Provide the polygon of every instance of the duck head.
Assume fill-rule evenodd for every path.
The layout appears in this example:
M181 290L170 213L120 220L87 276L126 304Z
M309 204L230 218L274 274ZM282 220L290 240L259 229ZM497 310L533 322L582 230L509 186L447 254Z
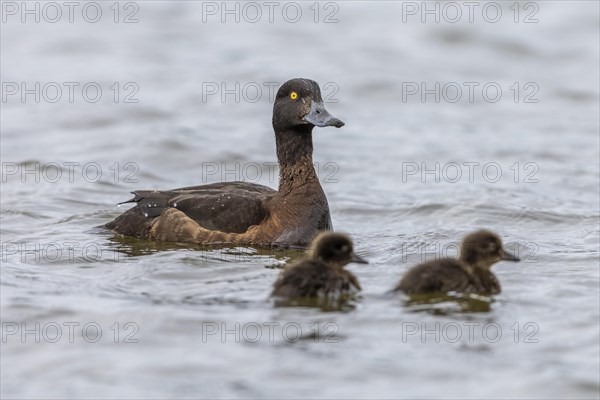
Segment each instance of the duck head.
M324 106L319 86L314 80L297 78L285 82L279 89L275 99L273 113L273 127L276 132L284 132L290 130L305 130L312 131L313 126L324 127L331 126L340 127L345 126L343 122L329 113Z
M346 235L340 233L330 232L322 232L315 237L310 247L311 251L311 257L321 261L331 266L342 267L352 262L357 263L367 264L367 261L354 253L352 240Z
M488 230L479 230L466 236L463 241L461 248L460 260L473 267L488 269L497 262L503 260L517 262L521 260L513 254L505 250L503 247L502 241L498 235Z

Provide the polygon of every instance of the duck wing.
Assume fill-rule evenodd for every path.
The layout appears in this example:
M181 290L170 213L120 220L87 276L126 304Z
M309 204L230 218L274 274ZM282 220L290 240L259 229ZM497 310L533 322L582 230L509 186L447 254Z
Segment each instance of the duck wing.
M135 202L137 205L107 225L108 228L124 234L130 234L132 224L143 225L148 225L167 208L176 208L205 228L225 232L244 233L250 226L260 224L268 215L268 211L265 206L265 200L276 192L271 188L261 185L244 182L223 182L212 184L188 187L164 191L143 190L133 192L134 198L120 204Z

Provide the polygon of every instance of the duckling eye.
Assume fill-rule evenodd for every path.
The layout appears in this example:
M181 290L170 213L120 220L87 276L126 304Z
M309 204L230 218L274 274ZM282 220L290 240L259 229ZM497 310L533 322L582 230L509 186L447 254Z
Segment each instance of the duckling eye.
M298 97L298 96L297 92L293 91L292 93L291 91L290 97L292 100L296 100Z

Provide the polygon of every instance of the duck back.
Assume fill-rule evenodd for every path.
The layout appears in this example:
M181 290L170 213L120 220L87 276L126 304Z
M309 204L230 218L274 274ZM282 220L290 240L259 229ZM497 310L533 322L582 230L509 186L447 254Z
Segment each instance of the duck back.
M404 276L393 291L402 291L408 294L423 293L442 293L452 291L464 291L472 285L471 278L467 272L457 260L449 258L429 261L417 265L409 270Z
M458 259L444 258L419 264L409 270L401 280L393 291L402 291L408 294L437 293L446 293L452 291L462 293L483 293L496 294L500 292L500 285L494 274L488 270L475 269L471 272Z
M272 296L293 298L327 296L347 292L353 289L361 290L357 279L352 273L342 268L332 268L319 261L313 260L307 260L291 265L284 269L275 283Z

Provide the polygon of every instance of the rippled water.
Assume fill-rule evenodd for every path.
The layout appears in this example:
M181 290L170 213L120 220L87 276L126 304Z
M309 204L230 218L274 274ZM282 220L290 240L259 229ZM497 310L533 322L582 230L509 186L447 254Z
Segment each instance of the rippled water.
M492 24L477 11L471 24L464 3L458 3L465 15L458 24L447 21L455 14L443 14L439 23L411 12L422 3L362 2L320 3L317 24L312 3L296 3L303 13L299 23L288 22L276 12L272 24L262 3L263 19L255 23L212 15L214 2L137 2L138 10L120 2L119 22L133 11L139 23L114 23L109 3L101 3L103 18L96 24L86 22L76 10L74 22L37 23L7 14L1 28L2 142L1 394L6 398L238 398L261 397L357 398L598 398L599 392L599 32L598 2L582 1L522 2L517 24L512 1L503 3L502 19ZM344 310L328 312L316 308L274 307L267 295L282 263L298 254L245 248L206 250L120 239L97 227L124 211L114 205L136 189L169 188L222 180L246 179L276 187L272 164L275 160L268 84L299 76L318 80L329 97L328 109L347 123L344 128L315 130L315 160L330 206L335 229L350 233L369 266L350 265L364 289L360 298ZM494 267L504 291L494 298L452 299L436 304L406 304L404 299L385 295L407 268L425 258L455 253L456 243L466 233L481 226L496 230L525 261L518 264L502 263ZM36 104L33 93L21 99L6 82L33 88L55 82L65 90L57 103L51 85ZM78 90L91 81L102 89L102 98L94 104ZM236 81L248 92L239 96L210 94L213 88L235 88ZM433 95L409 94L416 88L433 89L440 82L440 102ZM71 104L65 82L78 82ZM462 98L453 103L455 88L463 88ZM468 99L468 84L475 88L473 102ZM322 23L325 17L337 18L337 23ZM526 15L539 22L522 23ZM493 99L497 86L503 95Z

